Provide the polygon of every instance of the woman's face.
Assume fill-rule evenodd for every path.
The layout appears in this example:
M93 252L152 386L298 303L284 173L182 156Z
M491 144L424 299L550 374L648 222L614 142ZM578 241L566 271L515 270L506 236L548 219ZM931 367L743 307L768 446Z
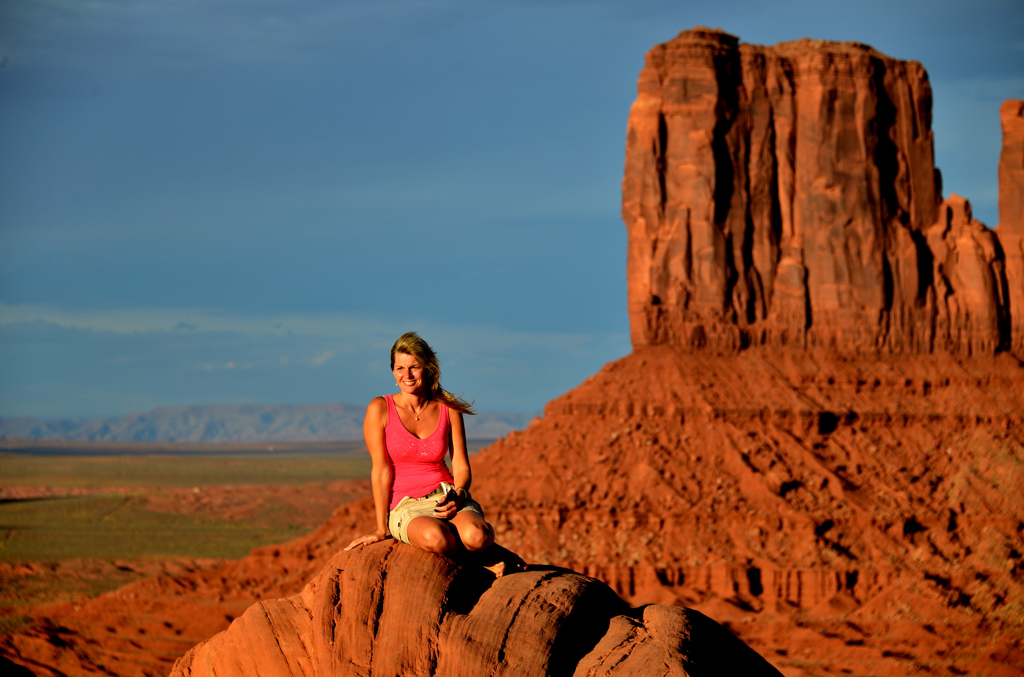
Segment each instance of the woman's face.
M395 353L393 375L401 391L411 394L421 395L426 387L423 368L415 357L406 353Z

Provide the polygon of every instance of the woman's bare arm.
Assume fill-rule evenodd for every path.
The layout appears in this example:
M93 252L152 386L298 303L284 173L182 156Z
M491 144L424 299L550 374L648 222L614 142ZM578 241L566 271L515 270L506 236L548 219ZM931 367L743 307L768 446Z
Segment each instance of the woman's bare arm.
M383 397L377 397L369 403L364 421L364 439L372 460L371 479L372 490L374 499L377 528L375 532L355 539L344 549L349 550L356 546L377 542L386 539L389 534L388 521L389 506L388 502L391 480L391 468L388 460L384 432L387 420L387 404Z
M461 413L451 411L451 447L452 469L454 483L457 488L461 487L468 491L472 482L472 475L469 461L464 422Z
M440 504L435 512L435 517L444 520L454 517L472 482L472 477L467 448L464 423L461 412L450 411L450 420L451 430L449 451L452 459L452 475L458 497L456 501L445 500Z

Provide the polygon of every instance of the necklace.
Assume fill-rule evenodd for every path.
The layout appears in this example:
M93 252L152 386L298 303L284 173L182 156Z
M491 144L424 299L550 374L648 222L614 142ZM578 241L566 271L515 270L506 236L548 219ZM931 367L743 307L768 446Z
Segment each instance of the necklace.
M418 414L411 406L405 404L404 399L404 393L402 393L402 403L403 407L410 411L414 416L416 421L419 421L421 416L425 410L429 405L429 400L422 408Z

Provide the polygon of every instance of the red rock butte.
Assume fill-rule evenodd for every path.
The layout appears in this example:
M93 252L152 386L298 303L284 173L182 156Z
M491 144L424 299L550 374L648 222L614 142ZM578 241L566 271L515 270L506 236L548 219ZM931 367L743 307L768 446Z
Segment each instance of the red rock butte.
M750 345L825 347L841 353L992 353L1012 347L1020 356L1024 343L1024 272L1021 268L1022 197L1021 102L1008 102L1003 110L1005 147L1000 165L1000 226L997 234L972 219L969 204L954 195L942 202L940 177L934 166L930 84L922 64L892 59L863 44L805 40L768 47L744 44L719 30L695 29L649 51L629 118L622 212L628 231L629 314L634 347L665 345L733 351Z
M729 674L728 663L690 653L702 638L731 652L706 616L724 625L789 677L809 675L1020 674L1024 668L1024 345L1024 103L1008 100L1001 110L1004 143L999 165L999 226L991 230L973 219L967 199L943 196L933 157L930 85L921 64L891 59L864 45L806 40L769 47L746 45L720 31L697 28L649 51L629 120L622 206L628 235L629 312L634 351L547 405L544 416L475 456L473 489L503 544L544 567L559 566L583 573L513 574L486 588L450 561L387 545L335 556L338 549L374 523L371 500L345 505L314 534L221 567L167 581L151 580L60 612L60 617L5 642L7 656L78 675L135 661L120 674L141 674L210 634L256 599L265 600L177 662L177 674L244 673L253 656L272 653L276 674L457 674L457 656L479 674ZM562 622L584 596L586 616L601 619L582 644L565 654ZM121 637L101 631L145 622L146 634ZM601 580L640 610L626 610L588 576Z
M1000 225L993 231L973 219L969 202L955 195L943 199L939 172L934 168L930 84L922 65L890 58L863 44L805 40L768 47L747 45L720 31L697 28L649 51L629 118L622 205L628 236L628 296L633 352L547 405L543 418L485 450L475 465L479 499L498 510L493 522L507 546L603 579L633 604L657 602L697 608L730 628L787 674L903 674L928 670L1011 675L1024 671L1024 370L1024 271L1020 246L1024 227L1024 122L1021 101L1008 101L1001 110L1004 144L1000 164Z

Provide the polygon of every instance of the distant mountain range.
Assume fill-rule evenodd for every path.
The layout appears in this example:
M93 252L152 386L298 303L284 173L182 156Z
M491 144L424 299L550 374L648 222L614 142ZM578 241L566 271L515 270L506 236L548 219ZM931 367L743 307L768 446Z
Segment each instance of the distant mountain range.
M159 407L148 412L131 414L118 418L45 419L41 418L0 418L0 439L46 439L70 441L219 443L269 441L320 441L361 439L365 407L340 403L295 405L229 405L174 407ZM523 429L537 414L483 412L473 416L464 416L468 439L497 439L512 431Z

